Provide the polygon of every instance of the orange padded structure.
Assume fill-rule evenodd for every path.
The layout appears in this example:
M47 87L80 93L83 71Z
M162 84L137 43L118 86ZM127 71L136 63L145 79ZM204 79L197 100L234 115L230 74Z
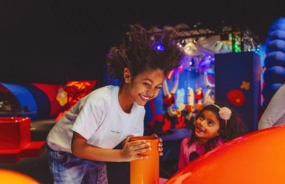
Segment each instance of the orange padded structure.
M9 183L14 184L12 183L31 184L39 184L41 183L31 177L19 172L11 170L5 169L1 169L0 167L0 177L1 179L0 183Z
M273 127L253 132L252 132L222 145L201 156L189 164L166 182L166 184L217 184L215 183L224 184L250 184L271 183L278 184L285 183L284 167L285 163L285 124Z

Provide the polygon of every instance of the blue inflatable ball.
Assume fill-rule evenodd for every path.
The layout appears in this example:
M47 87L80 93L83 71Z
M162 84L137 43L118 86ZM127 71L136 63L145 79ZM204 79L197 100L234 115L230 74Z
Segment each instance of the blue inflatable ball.
M273 66L281 66L285 67L285 54L283 52L279 51L275 51L270 53L266 56L266 57L264 61L264 66L267 68L269 68Z
M285 30L285 17L281 17L279 18L272 23L270 27L269 32L271 32L275 30Z
M274 40L277 39L284 40L285 42L285 30L275 30L271 32L268 34L268 41Z
M280 39L274 39L276 40L269 41L266 47L269 53L270 51L270 53L276 51L280 51L284 53L285 51L285 41Z
M266 45L268 45L270 41L277 39L281 39L282 41L282 31L285 31L285 18L283 17L280 18L273 22L268 32L268 36L266 40ZM271 48L266 48L265 51L266 54L268 54L273 51L269 49Z
M265 109L269 103L271 99L277 90L284 84L285 78L285 70L284 72L285 64L285 19L284 17L280 17L280 18L274 21L270 27L266 41L266 46L265 50L266 56L264 60L264 65L266 69L264 73L264 79L265 85L262 91L263 97L264 97L263 108Z
M280 66L274 66L269 68L267 68L264 73L264 81L266 84L279 83L285 83L285 68Z
M262 94L265 100L270 100L278 89L285 83L274 83L272 84L265 84L265 85L263 89Z

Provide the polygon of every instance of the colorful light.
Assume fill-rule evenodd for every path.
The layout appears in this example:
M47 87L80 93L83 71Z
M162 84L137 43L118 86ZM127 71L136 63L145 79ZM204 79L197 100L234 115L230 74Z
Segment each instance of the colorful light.
M160 42L162 41L157 41L154 46L155 50L157 50L159 52L164 51L164 47L162 43Z

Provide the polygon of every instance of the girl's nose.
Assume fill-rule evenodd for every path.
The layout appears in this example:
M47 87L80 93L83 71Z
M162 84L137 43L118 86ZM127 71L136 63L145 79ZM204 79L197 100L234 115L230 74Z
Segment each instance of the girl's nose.
M153 97L154 95L153 89L150 89L146 91L146 95L149 97Z
M197 124L201 125L199 126L204 126L206 122L206 120L201 120L203 121L198 121Z
M203 126L207 124L207 121L205 120L203 120L202 123Z

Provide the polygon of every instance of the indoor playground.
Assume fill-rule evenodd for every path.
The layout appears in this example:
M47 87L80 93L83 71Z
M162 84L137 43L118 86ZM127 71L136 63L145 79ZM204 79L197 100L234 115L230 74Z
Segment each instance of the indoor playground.
M166 26L157 29L158 32L164 29L172 29L178 32L176 39L179 47L184 50L185 56L181 61L181 66L173 70L167 75L157 98L149 101L145 104L146 113L144 121L145 137L154 134L163 139L164 153L159 159L157 154L150 164L145 167L145 163L131 164L128 177L132 178L136 174L145 173L141 169L142 165L153 174L144 174L143 178L137 177L131 183L142 183L145 178L152 180L152 184L209 183L216 181L223 184L228 183L285 183L285 178L283 164L285 164L285 149L282 143L285 141L284 126L273 127L263 130L257 130L258 121L274 94L285 82L285 18L280 18L272 22L266 41L262 43L257 43L256 36L250 29L243 25L213 25L208 27L192 26L182 23L172 26ZM15 83L0 81L0 181L16 176L25 183L43 183L34 176L23 175L21 172L5 170L5 166L18 163L26 159L37 159L45 152L45 140L32 140L32 132L35 131L34 126L39 121L52 119L54 123L70 108L80 99L98 87L98 79L92 80L68 80L63 84L52 84L35 82L27 83ZM250 133L226 143L200 157L177 173L175 165L179 156L180 143L182 139L191 135L191 129L196 115L204 106L204 101L208 98L221 102L235 109L240 115ZM161 171L166 163L171 163L171 175L167 175ZM154 47L158 50L164 50L163 45L157 43ZM105 83L116 83L116 81L105 80ZM110 177L115 174L111 171ZM129 167L123 164L124 168ZM266 144L267 149L263 149ZM110 183L114 180L110 179Z

